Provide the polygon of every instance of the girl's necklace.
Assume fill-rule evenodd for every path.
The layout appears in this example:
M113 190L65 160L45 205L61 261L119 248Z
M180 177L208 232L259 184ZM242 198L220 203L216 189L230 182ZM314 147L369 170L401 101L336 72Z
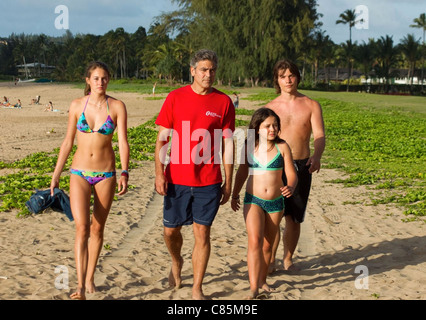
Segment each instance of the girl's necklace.
M104 101L100 102L93 102L93 103L97 108L98 109L100 110L101 109L103 105L107 100L105 99Z

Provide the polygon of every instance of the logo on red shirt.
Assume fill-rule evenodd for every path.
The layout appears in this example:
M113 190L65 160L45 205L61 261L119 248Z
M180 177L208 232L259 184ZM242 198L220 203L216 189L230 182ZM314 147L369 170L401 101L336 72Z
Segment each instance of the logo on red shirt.
M208 116L222 118L222 116L210 111L207 111L206 114L206 116Z

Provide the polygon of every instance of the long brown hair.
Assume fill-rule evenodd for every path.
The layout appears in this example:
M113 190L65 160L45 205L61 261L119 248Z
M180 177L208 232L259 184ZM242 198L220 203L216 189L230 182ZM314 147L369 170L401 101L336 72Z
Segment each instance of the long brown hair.
M278 80L279 77L281 72L285 72L288 69L291 73L297 77L298 84L299 84L301 80L301 76L298 68L296 64L289 60L285 59L277 62L274 67L273 72L273 78L274 86L276 90L276 93L279 94L281 93L281 89L279 85Z
M100 61L92 61L88 66L86 70L85 76L86 78L90 78L93 71L98 68L102 69L107 72L109 80L111 78L111 74L107 65L104 63ZM86 86L84 92L85 95L88 95L91 91L90 85L86 82Z

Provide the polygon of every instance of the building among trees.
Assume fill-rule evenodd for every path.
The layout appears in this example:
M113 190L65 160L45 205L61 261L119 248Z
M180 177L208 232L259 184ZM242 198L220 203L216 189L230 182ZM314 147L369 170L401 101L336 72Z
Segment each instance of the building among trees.
M26 64L18 65L16 67L17 69L18 77L23 78L42 78L44 77L51 78L52 74L55 69L55 66L51 66L40 63L30 63Z

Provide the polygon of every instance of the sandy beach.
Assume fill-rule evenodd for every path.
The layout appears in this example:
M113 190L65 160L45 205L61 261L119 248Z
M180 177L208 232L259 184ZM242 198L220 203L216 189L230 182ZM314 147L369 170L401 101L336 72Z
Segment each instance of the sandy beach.
M426 235L424 222L401 222L405 218L400 207L391 205L370 206L369 190L364 187L346 188L328 181L344 177L342 172L323 168L313 179L313 185L295 261L303 270L292 274L282 270L282 243L279 248L277 270L267 281L276 289L266 297L271 300L367 300L426 299ZM170 260L162 235L162 197L154 192L154 162L144 162L142 166L130 171L130 183L134 188L114 202L106 227L104 244L109 248L102 250L94 280L99 291L86 297L92 300L187 300L191 298L192 275L191 254L193 243L191 227L183 228L184 248L183 287L178 290L169 290L167 279L170 269ZM64 214L48 210L43 214L18 219L15 211L0 213L0 300L69 300L69 295L76 286L76 273L74 261L74 223L69 221ZM7 96L11 102L22 101L22 109L0 109L0 161L10 162L40 151L50 151L60 146L66 131L68 106L73 99L82 95L82 90L64 84L27 84L1 83L0 96ZM204 293L213 300L243 300L249 291L246 257L247 241L242 211L234 213L228 203L221 207L212 228L212 251L204 282ZM112 96L125 102L128 110L130 128L152 119L160 110L163 100L147 100L146 96L135 93L119 93L111 92ZM242 100L239 107L252 109L257 107L255 103ZM50 100L57 112L44 112L45 106ZM38 95L42 96L40 105L28 105ZM60 281L67 272L69 279L68 287Z

